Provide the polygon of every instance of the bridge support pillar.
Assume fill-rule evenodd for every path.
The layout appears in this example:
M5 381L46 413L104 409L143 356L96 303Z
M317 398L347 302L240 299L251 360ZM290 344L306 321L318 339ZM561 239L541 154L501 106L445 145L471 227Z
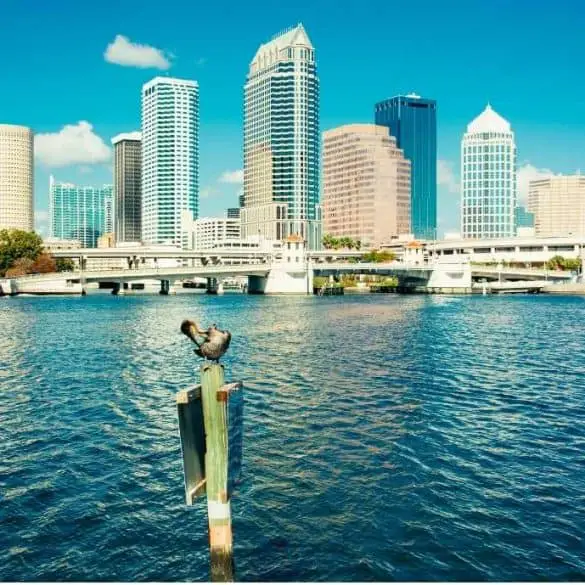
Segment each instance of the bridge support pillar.
M125 295L124 284L123 282L115 282L112 290L112 294L117 296L121 296Z
M164 295L172 295L176 294L176 289L174 281L166 280L161 280L161 290L160 288L159 294Z
M434 264L428 281L426 287L427 292L433 293L456 294L468 294L472 292L472 272L469 260L452 260L448 261L441 261Z
M219 290L219 283L217 278L207 278L207 282L206 291L207 294L218 294Z
M312 294L313 271L304 269L288 270L284 268L277 267L270 270L266 277L258 276L248 276L248 294Z

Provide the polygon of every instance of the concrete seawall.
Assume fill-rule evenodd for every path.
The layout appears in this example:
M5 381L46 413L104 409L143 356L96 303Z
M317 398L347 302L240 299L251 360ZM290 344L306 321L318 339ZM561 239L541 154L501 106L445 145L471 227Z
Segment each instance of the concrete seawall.
M577 295L585 295L585 283L568 283L564 284L557 284L551 285L544 287L542 291L543 293L554 294Z

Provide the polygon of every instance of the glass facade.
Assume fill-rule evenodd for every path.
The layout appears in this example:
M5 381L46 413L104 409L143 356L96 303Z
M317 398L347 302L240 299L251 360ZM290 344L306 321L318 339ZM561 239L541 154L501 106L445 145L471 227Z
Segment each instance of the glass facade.
M299 234L306 239L315 231L308 224L317 221L317 207L319 200L319 84L316 69L314 49L302 24L283 33L259 48L251 64L245 88L244 139L244 191L242 215L242 227L243 237L260 234L266 238L280 240L291 234Z
M535 223L535 214L529 211L523 206L516 206L516 228L529 227L534 227Z
M49 203L50 209L50 237L66 240L80 240L84 248L97 248L97 240L102 234L113 232L113 188L110 184L102 187L80 187L75 185L63 183L55 183L53 177L50 177L50 186Z
M411 229L415 237L423 239L436 239L437 225L437 124L436 119L437 105L435 100L421 98L413 94L405 96L398 95L375 105L375 123L389 128L390 134L396 138L398 148L402 149L404 155L411 163Z
M146 243L183 245L182 212L188 209L194 218L198 218L199 172L199 85L194 81L162 77L156 77L142 87L142 240Z
M516 235L516 214L517 198L516 175L516 150L513 133L508 122L501 117L489 107L469 125L461 143L462 190L461 229L464 238L487 238L510 237Z

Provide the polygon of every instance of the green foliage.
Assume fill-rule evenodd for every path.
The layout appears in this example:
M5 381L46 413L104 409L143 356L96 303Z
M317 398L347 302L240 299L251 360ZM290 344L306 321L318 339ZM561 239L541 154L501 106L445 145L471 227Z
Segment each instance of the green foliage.
M343 284L335 281L331 282L328 277L317 276L313 278L313 287L319 289L325 286L335 288L342 287Z
M375 263L380 263L391 262L396 259L396 255L390 251L384 250L379 251L374 249L373 251L368 252L362 256L362 262Z
M56 258L56 268L57 272L69 272L73 271L75 266L73 260L68 258Z
M19 230L5 230L0 230L0 276L5 275L7 270L11 268L15 263L21 259L35 261L42 252L43 248L42 238L33 232L27 232Z
M332 249L336 250L343 249L353 249L360 250L362 245L361 240L355 240L351 238L347 237L343 237L337 238L329 234L325 234L322 240L323 246L327 249Z
M559 255L557 255L546 262L546 268L550 270L559 270L576 271L581 268L581 263L580 259L565 258Z

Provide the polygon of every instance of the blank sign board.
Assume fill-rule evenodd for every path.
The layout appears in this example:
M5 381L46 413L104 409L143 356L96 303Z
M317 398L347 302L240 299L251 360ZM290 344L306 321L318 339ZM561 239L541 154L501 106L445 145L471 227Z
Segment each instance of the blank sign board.
M206 447L206 441L201 394L201 385L191 389L177 393L176 397L183 464L186 504L193 505L195 498L205 493L206 489L205 459ZM228 491L229 498L241 481L243 440L243 384L239 382L225 384L219 391L227 394L227 423L228 467L227 471Z
M201 385L189 390L177 393L176 397L183 463L186 503L191 506L195 498L205 492L205 435L203 413L201 397Z

